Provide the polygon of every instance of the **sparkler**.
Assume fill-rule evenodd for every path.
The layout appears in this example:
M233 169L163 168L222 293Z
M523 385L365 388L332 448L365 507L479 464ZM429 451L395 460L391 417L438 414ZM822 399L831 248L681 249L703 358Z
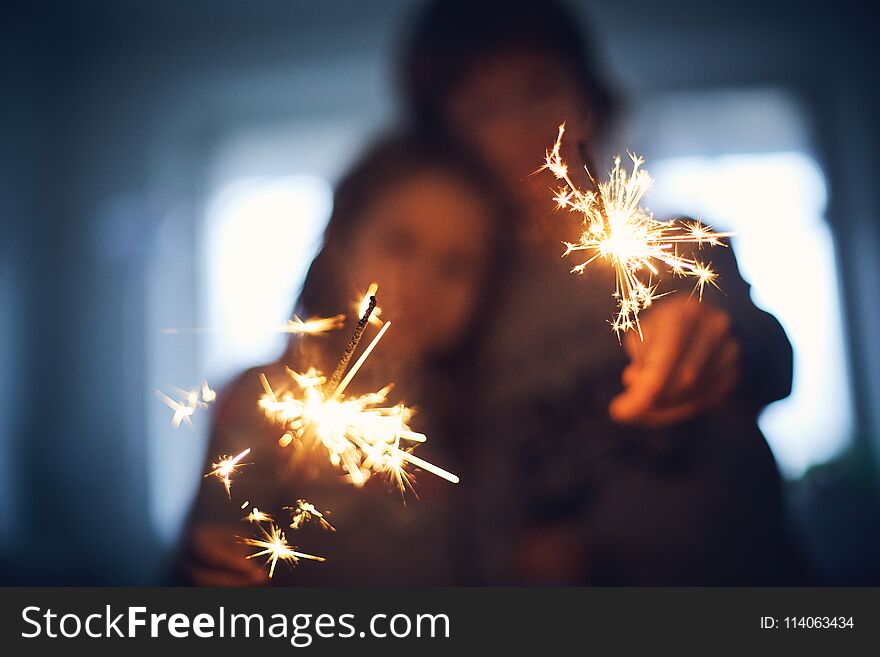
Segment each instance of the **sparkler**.
M385 407L392 385L388 385L378 391L358 396L346 396L344 392L391 325L386 321L376 335L350 368L349 363L357 348L376 305L375 296L371 296L339 364L329 380L313 368L302 373L287 369L290 383L280 389L273 389L265 375L259 375L264 391L258 403L269 418L283 425L286 431L278 443L285 447L295 440L304 445L324 445L331 464L341 468L354 485L363 485L372 474L380 474L395 482L402 493L410 484L410 474L405 470L408 463L455 483L459 481L457 476L411 454L413 447L426 440L425 435L411 430L409 423L414 411L402 404Z
M200 388L185 390L172 386L173 390L177 393L178 399L173 399L159 390L155 391L159 397L173 412L171 423L174 428L178 428L182 422L193 427L191 419L197 409L206 409L210 403L216 400L216 392L209 387L207 381L203 381Z
M261 550L246 557L250 559L266 556L266 565L269 565L269 578L273 578L276 565L278 561L285 561L295 566L301 558L321 562L326 560L325 558L296 551L296 546L292 546L288 543L284 534L276 524L270 523L269 532L261 524L257 525L261 533L262 538L244 538L244 544L260 548Z
M236 472L238 468L246 465L239 462L250 453L251 449L247 448L234 457L220 456L218 462L212 464L212 470L204 476L216 476L223 484L228 497L231 497L230 489L231 487L231 476Z
M337 366L328 382L328 387L334 390L334 397L338 397L344 389L345 386L340 384L340 379L345 372L352 357L364 333L370 317L375 309L377 302L375 296L370 296L365 310L359 318L353 334ZM376 344L386 330L384 325L378 336L367 350L369 350ZM355 368L351 368L355 373L358 366L356 362ZM346 378L350 381L349 377Z
M291 511L292 519L290 526L293 529L300 529L304 524L312 519L316 519L321 527L329 531L336 532L335 528L325 517L330 512L319 512L312 503L302 499L297 499L295 507L285 507L285 509Z
M355 330L337 366L329 379L313 367L302 373L287 369L290 381L275 390L263 373L259 374L264 391L258 403L267 416L283 425L286 430L278 442L285 447L295 443L298 447L321 445L326 449L331 464L342 469L353 484L362 485L374 474L386 477L404 493L407 488L412 489L412 476L406 467L415 466L454 483L460 482L457 476L412 454L412 450L427 439L425 435L412 430L409 424L414 411L403 404L386 405L393 384L363 395L346 395L346 390L392 324L379 320L376 299L377 285L373 282L363 299L357 302L359 317ZM243 539L244 543L260 549L246 558L265 557L271 579L280 560L295 565L302 559L324 562L325 558L300 552L288 543L285 536L270 514L255 507L241 520L257 525L260 537ZM197 408L203 408L216 399L216 394L205 381L199 390L177 390L181 398L177 400L157 391L162 399L174 412L172 423L176 427L183 422L191 423L190 418ZM337 531L327 518L330 513L320 511L310 502L299 498L294 507L284 507L291 512L291 529L298 530L313 519L322 528L333 532ZM344 315L324 318L318 317L303 321L295 317L279 330L292 334L311 335L341 328ZM222 482L227 495L231 498L231 477L245 464L241 461L252 451L248 448L233 457L220 455L205 477L212 476ZM355 361L351 363L369 324L380 326L379 330ZM240 507L243 511L251 504L247 499Z
M706 284L716 286L717 275L710 264L679 253L679 244L721 246L721 238L730 237L734 233L718 233L699 223L682 221L660 222L638 204L654 182L643 166L645 160L630 153L633 164L631 174L622 167L619 157L614 159L614 167L607 182L597 183L586 167L593 190L580 190L572 180L560 152L565 126L561 124L554 147L546 152L544 168L549 170L563 183L554 196L557 207L582 215L583 231L576 243L565 242L565 256L575 252L585 251L588 259L572 268L572 273L582 273L589 264L600 258L610 262L617 276L614 296L618 301L618 313L611 326L618 335L634 328L641 334L638 314L660 296L652 277L660 275L660 266L665 266L673 275L693 278L701 300Z

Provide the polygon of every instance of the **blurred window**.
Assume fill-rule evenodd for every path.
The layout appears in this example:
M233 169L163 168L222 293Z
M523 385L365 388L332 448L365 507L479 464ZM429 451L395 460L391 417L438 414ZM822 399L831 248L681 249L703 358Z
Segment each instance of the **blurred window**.
M224 381L247 367L274 359L282 350L287 335L276 330L290 317L293 304L318 246L332 206L332 191L327 180L309 175L295 175L235 180L217 192L210 203L206 217L204 248L207 333L203 345L203 360L207 371L215 380Z
M823 174L810 152L803 118L792 98L776 93L728 92L716 96L704 95L696 102L702 111L695 116L691 97L682 98L679 113L667 105L662 114L668 118L654 125L662 131L674 115L689 123L687 146L671 156L651 158L646 164L656 183L646 203L660 217L686 213L722 229L737 232L732 241L743 276L751 283L753 302L778 317L794 348L794 379L792 396L768 406L758 421L783 472L790 477L800 476L807 468L840 454L850 444L853 425L853 409L845 346L838 272L833 238L825 219L827 191ZM718 119L733 112L745 114L731 121L730 143L725 144L725 126ZM739 127L745 120L753 134L740 140ZM700 134L706 134L705 154L700 153ZM761 139L764 131L777 133L775 138ZM685 129L675 125L671 132Z

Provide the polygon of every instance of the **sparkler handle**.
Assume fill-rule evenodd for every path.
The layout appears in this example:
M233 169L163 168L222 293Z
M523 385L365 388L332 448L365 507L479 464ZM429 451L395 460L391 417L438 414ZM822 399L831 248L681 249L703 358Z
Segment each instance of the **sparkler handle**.
M363 315L358 321L351 339L348 344L339 363L326 385L327 390L332 391L336 389L364 333L370 318L376 307L377 302L376 296L370 296L367 308Z

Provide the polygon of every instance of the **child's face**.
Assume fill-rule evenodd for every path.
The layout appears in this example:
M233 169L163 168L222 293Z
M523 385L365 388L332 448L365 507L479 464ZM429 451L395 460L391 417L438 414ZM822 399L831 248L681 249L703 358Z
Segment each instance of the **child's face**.
M545 152L554 142L559 124L566 121L568 131L567 145L590 138L586 102L574 73L551 56L527 51L512 51L487 57L477 64L453 92L446 105L445 112L452 128L515 193L528 204L537 203L540 208L548 208L547 177L530 175L542 165ZM579 162L577 152L566 156L570 162Z
M402 358L417 358L451 348L459 340L472 317L485 274L485 262L489 248L490 224L487 206L476 189L450 174L437 171L426 171L391 186L363 209L366 215L354 240L347 274L352 291L365 289L373 280L379 284L378 302L382 310L381 319L394 322L392 329L395 353Z

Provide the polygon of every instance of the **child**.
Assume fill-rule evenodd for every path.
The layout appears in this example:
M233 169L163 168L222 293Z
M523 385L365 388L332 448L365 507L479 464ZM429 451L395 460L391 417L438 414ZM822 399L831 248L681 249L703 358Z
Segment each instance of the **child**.
M178 566L181 580L199 585L256 585L269 581L260 559L245 559L253 550L236 537L257 534L258 528L240 520L255 506L274 515L292 545L328 559L324 564L305 562L293 571L279 565L274 580L294 584L358 585L445 584L461 581L455 526L460 487L417 471L419 499L409 490L405 501L376 476L359 489L344 480L344 472L331 465L320 445L311 451L278 445L283 428L272 424L258 407L261 372L276 386L286 379L285 366L301 372L313 366L330 375L354 327L355 302L373 280L379 284L380 319L394 324L347 391L354 394L377 390L392 380L396 384L391 401L418 407L412 426L430 437L418 454L461 474L466 446L455 445L456 409L466 403L458 384L466 371L477 332L479 309L485 307L501 236L493 209L482 197L483 182L461 159L435 144L404 137L384 141L363 157L339 185L322 250L310 268L295 314L303 318L346 313L349 319L344 330L318 336L292 336L288 350L277 362L247 371L233 383L218 402L208 457L236 454L249 446L252 450L232 484L231 500L213 478L207 478L198 494ZM296 531L288 527L291 518L281 507L294 505L299 497L313 502L339 531L323 531L315 521ZM361 347L375 334L372 326Z
M495 312L486 318L486 339L473 375L482 385L479 441L490 455L482 463L508 458L506 472L479 477L486 493L474 495L468 508L475 525L491 522L493 530L482 532L481 556L471 557L482 583L647 585L658 584L802 584L804 575L786 530L780 476L755 419L761 408L790 394L793 351L778 320L755 306L730 248L713 249L710 257L724 291L710 290L700 304L685 291L660 297L640 316L643 338L631 331L620 345L605 320L616 312L612 269L599 261L577 277L567 271L581 260L560 259L562 241L577 241L579 226L553 209L548 188L557 183L550 174L532 175L564 119L568 130L563 152L575 176L585 176L579 165L595 150L614 114L614 99L575 17L560 2L519 0L435 0L427 4L413 29L404 63L406 101L421 129L462 147L499 178L501 195L512 205L506 219L517 243L507 253ZM601 179L605 167L586 162Z

